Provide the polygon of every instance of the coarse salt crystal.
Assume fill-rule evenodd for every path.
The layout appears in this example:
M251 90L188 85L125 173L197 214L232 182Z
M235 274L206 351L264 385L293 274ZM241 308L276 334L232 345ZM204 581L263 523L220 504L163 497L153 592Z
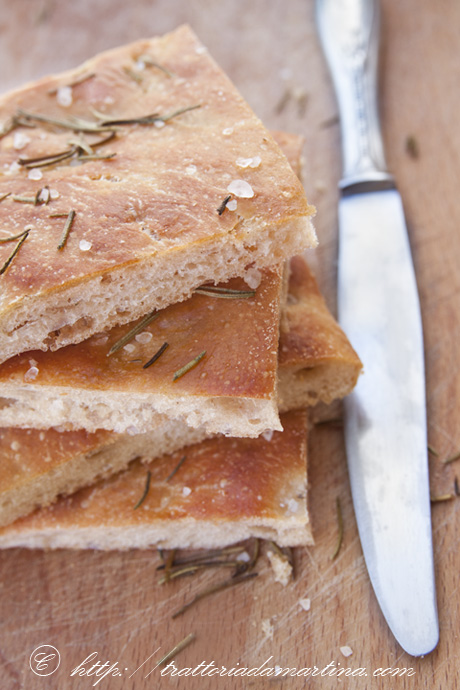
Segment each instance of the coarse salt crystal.
M104 103L109 105L114 103L115 101L115 99L111 96L109 95L104 98Z
M33 168L29 171L28 176L28 178L32 180L38 180L42 179L43 175L42 171L38 168Z
M45 434L42 430L39 435L39 439L40 441L44 441L45 437Z
M231 193L240 198L251 198L254 196L254 192L250 184L244 180L236 179L231 182L227 187L227 191Z
M145 63L142 59L138 59L135 64L135 68L140 71L143 71L145 68Z
M340 647L340 652L341 652L343 656L348 657L352 655L353 654L353 650L347 645Z
M88 241L83 239L84 240L80 240L79 245L80 250L83 251L88 251L91 249L92 245L92 243Z
M230 211L235 211L237 208L237 201L236 199L232 199L227 203L226 208Z
M311 607L311 602L310 598L304 598L299 600L299 604L304 611L309 611Z
M29 382L27 381L32 381L36 379L39 372L38 368L34 366L33 366L28 369L24 376L24 381Z
M11 448L14 452L15 451L19 450L20 446L19 442L15 440L11 444Z
M242 562L250 562L251 559L249 555L246 551L243 551L236 556L236 560Z
M274 431L273 429L267 429L262 433L262 437L267 441L270 442L272 439Z
M186 173L190 175L192 175L196 173L197 171L197 167L194 165L192 164L186 167Z
M13 141L13 145L14 149L19 150L23 149L31 140L27 135L22 132L15 132L14 134Z
M141 344L145 344L149 342L152 338L152 333L146 331L141 333L140 333L135 336L135 340Z
M183 496L188 496L190 495L192 491L191 488L187 487L183 487L183 488L182 492Z
M56 190L54 189L50 189L49 193L52 200L55 200L59 198L60 197L60 193Z
M158 128L161 128L165 126L165 122L162 120L155 120L154 122L154 126Z
M65 86L58 88L56 95L57 100L58 104L64 107L69 107L73 104L72 87L70 86Z
M50 199L50 193L49 188L45 187L41 189L38 197L38 201L39 201L46 204Z
M134 352L135 348L136 349L134 344L130 343L129 343L123 347L123 350L130 354Z
M225 128L222 133L225 136L230 136L233 132L233 128L229 127L230 128Z

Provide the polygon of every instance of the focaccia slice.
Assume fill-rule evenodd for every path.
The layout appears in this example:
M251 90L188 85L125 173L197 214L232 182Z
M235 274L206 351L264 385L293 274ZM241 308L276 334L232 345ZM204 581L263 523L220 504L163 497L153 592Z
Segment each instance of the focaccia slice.
M268 428L280 428L276 396L277 364L280 311L284 285L281 267L257 272L258 287L252 292L242 279L234 279L225 284L225 289L240 291L247 296L223 299L231 294L197 293L187 301L172 305L158 313L158 317L110 356L110 349L132 330L133 324L113 328L107 333L99 334L81 343L51 352L36 351L19 355L0 365L0 425L37 428L63 427L89 430L107 429L120 433L146 433L169 418L195 428L202 427L206 432L238 436L257 436ZM192 369L175 379L179 370L203 353L203 357ZM154 363L144 368L166 343L167 347Z
M142 464L136 461L125 471L33 513L0 530L0 548L18 546L32 548L114 549L151 548L206 548L221 547L254 536L275 540L281 546L298 546L312 543L307 507L307 420L305 411L297 411L283 416L283 432L274 432L270 438L247 439L213 438L174 454Z
M0 246L0 361L30 349L56 349L189 297L196 287L208 281L218 283L244 274L248 266L273 266L317 241L310 221L314 208L308 205L302 187L277 144L189 28L182 27L165 36L137 42L99 55L75 70L41 80L0 97L0 221L0 239L19 237Z
M136 456L152 458L175 451L205 438L208 434L203 427L195 429L174 420L166 420L147 433L130 436L101 431L95 433L48 430L42 431L13 428L0 430L0 469L3 479L0 485L0 525L8 524L17 518L30 512L37 506L50 504L62 493L71 493L81 486L89 485L100 476L108 476L125 467ZM288 314L288 330L281 335L280 344L279 389L281 393L280 403L284 409L295 409L301 401L316 402L320 399L337 398L351 391L362 365L322 300L318 299L317 286L304 260L296 260L291 279L295 301L291 299ZM327 326L324 330L314 327L324 321ZM304 322L311 328L302 328Z

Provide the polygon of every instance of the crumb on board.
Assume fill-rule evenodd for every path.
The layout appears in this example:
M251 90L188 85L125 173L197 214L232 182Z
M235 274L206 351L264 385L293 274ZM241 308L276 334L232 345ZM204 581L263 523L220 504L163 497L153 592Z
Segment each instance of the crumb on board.
M344 657L348 657L352 655L353 654L353 650L347 645L340 647L340 651Z
M278 554L270 550L267 551L267 556L273 571L275 581L278 582L284 586L288 586L293 574L293 569L287 558L283 558Z

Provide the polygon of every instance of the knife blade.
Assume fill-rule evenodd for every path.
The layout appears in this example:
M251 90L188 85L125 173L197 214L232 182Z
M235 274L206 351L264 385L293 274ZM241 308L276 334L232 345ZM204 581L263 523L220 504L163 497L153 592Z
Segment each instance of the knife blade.
M318 30L334 83L341 119L343 165L339 214L338 310L340 322L363 362L364 371L355 390L345 402L345 439L352 498L364 556L372 585L383 614L397 641L411 655L420 656L433 650L439 639L431 530L422 320L414 270L401 199L386 165L379 123L377 92L379 9L377 0L316 0Z

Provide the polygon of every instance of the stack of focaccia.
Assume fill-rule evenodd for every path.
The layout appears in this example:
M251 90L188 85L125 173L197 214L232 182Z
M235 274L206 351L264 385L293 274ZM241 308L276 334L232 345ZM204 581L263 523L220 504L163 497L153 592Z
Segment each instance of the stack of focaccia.
M268 133L187 26L168 35L101 54L77 70L41 80L0 99L0 218L0 468L0 546L92 548L199 547L223 546L250 536L267 537L288 546L311 543L306 497L307 406L345 396L353 388L362 365L326 307L301 252L316 243L309 206L297 176L301 143L297 137Z

